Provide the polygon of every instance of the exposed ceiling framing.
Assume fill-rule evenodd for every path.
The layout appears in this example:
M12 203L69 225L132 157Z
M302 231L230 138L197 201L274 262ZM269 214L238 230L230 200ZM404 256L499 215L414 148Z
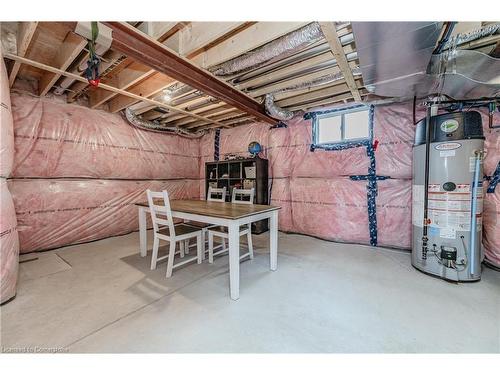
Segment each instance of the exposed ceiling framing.
M19 22L9 28L16 34L15 50L4 51L4 55L9 61L9 82L12 86L16 79L30 79L38 82L38 93L45 96L56 88L61 92L65 91L69 102L83 96L87 97L89 107L117 112L129 107L144 119L193 131L223 126L236 126L257 121L277 122L264 113L262 104L265 94L273 93L275 104L287 110L298 111L339 102L360 101L368 94L361 76L352 72L359 64L355 43L350 23L320 22L323 37L288 54L284 54L242 72L222 77L214 77L209 71L212 67L255 50L309 24L305 22L140 22L133 25L111 22L106 24L113 28L113 41L110 50L103 54L101 85L97 88L89 86L83 75L81 67L87 59L86 40L74 33L76 22ZM500 42L498 34L473 42L472 48L492 48ZM171 100L165 99L165 92L182 86L181 81L189 87ZM321 84L307 85L311 82L317 82L329 75L341 78ZM67 88L60 86L65 76L75 81Z

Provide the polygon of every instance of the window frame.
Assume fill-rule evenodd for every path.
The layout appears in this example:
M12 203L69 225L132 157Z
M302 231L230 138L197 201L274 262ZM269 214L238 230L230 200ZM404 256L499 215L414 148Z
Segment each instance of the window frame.
M371 144L373 139L373 105L358 104L358 105L346 107L323 111L307 113L304 117L306 119L312 119L312 139L311 150L318 149L335 150L361 146ZM345 139L345 115L352 113L360 112L363 111L368 111L368 137ZM333 117L335 116L341 116L341 140L322 143L319 142L319 123L321 119Z

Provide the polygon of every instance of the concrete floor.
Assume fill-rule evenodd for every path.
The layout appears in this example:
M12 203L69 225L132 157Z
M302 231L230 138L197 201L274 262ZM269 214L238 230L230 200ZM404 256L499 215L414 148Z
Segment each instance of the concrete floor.
M236 301L229 300L227 256L217 258L214 264L190 265L175 271L171 279L166 280L164 263L155 271L149 271L149 259L138 256L138 233L60 249L34 255L39 259L22 263L16 300L1 307L1 344L5 352L9 348L59 348L71 352L427 352L500 352L500 273L484 268L482 282L456 285L421 274L410 266L410 254L380 248L332 243L304 236L280 233L278 267L276 272L269 272L268 235L254 236L257 253L254 260L243 262L241 266L241 299Z

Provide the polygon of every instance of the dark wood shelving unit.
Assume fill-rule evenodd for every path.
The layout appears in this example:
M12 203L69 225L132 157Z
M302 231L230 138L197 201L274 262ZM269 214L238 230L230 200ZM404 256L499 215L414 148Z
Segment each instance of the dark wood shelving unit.
M269 204L268 189L268 160L257 157L255 158L209 162L205 163L205 195L207 194L209 185L220 188L225 187L227 192L226 199L227 203L231 201L232 191L233 187L249 189L254 186L255 190L254 204ZM266 219L252 224L252 233L259 234L268 231L268 220ZM249 168L254 168L254 174Z

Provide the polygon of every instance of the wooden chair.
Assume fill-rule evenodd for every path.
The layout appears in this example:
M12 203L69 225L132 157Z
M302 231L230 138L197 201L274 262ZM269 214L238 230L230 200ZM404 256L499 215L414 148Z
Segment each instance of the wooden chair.
M226 196L226 187L220 188L216 188L209 186L206 200L208 201L221 202L225 202ZM185 224L196 227L202 230L202 234L203 244L208 240L206 235L208 228L217 226L207 223L203 223L194 221L190 221ZM190 245L189 244L189 240L187 240L185 246L184 246L186 254L189 254ZM203 255L203 259L205 259L204 254Z
M208 228L208 233L209 263L213 263L213 256L227 252L227 248L225 244L225 239L228 239L228 231L226 227L217 226L215 227ZM253 204L255 192L254 188L250 189L241 189L233 188L231 202L237 204ZM251 224L241 225L239 235L242 236L247 235L248 252L240 256L240 260L248 255L252 259L254 258L251 231ZM222 250L215 253L213 244L214 240L214 237L220 237L222 241Z
M154 237L153 252L151 262L151 270L156 269L156 265L158 261L168 257L166 277L171 277L173 269L181 266L197 259L199 265L202 261L204 252L202 248L202 231L198 228L187 225L182 223L174 225L169 199L167 191L157 192L153 192L148 189L147 192L148 201L152 219L154 232ZM175 255L176 243L179 242L180 250L180 257L184 258L185 243L183 242L191 238L196 238L197 242L197 256L180 262L174 266L174 259ZM168 241L170 245L168 255L158 258L159 240ZM163 205L157 204L161 198Z

